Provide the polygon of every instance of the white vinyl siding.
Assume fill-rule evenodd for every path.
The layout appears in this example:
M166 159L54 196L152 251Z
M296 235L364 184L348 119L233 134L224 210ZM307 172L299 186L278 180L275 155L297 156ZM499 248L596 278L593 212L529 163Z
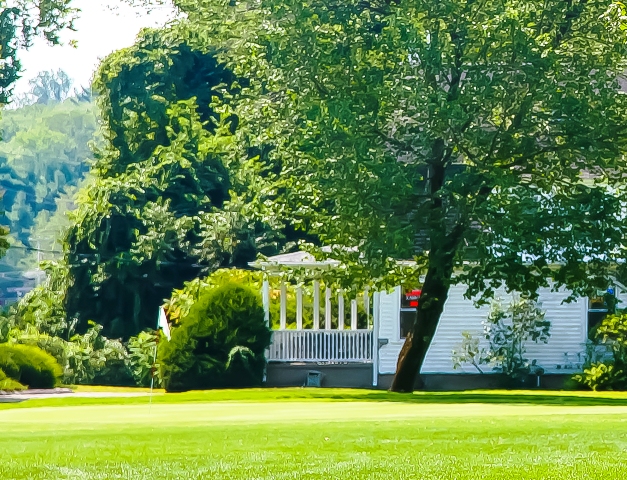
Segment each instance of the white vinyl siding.
M552 292L548 289L544 289L539 292L539 305L546 313L546 319L551 321L551 335L547 344L527 342L527 358L531 360L536 359L538 364L544 368L547 373L569 373L577 369L583 352L587 334L587 299L580 299L570 304L562 302L567 295L564 291L560 292ZM452 351L460 345L463 331L467 331L481 337L482 331L482 321L488 316L489 306L476 308L473 302L464 298L465 286L453 286L451 290L435 335L424 362L422 373L478 373L474 366L468 365L461 369L453 370ZM389 343L379 350L379 373L384 374L395 373L396 363L404 341L399 335L400 288L396 288L392 294L382 294L381 303L381 320L379 337L388 339ZM512 296L499 291L497 295L506 303ZM485 365L484 371L489 374L491 367Z

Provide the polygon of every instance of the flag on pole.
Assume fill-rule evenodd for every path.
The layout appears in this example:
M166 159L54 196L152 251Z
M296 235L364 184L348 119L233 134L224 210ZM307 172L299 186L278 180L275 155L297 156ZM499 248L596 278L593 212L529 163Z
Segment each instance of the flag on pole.
M158 324L158 328L161 328L167 339L170 340L171 336L169 326L165 312L164 308L161 305L159 312Z

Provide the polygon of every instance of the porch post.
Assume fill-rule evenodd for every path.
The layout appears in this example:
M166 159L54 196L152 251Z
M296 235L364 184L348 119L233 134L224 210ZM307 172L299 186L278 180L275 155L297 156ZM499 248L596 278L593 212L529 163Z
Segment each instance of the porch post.
M330 330L332 325L331 298L331 288L326 286L325 297L325 329Z
M318 280L313 281L313 330L319 330L320 326L320 284Z
M287 288L286 284L283 280L281 283L280 306L280 330L286 330L287 310Z
M373 297L373 314L372 347L373 369L372 384L375 388L378 384L379 350L379 330L380 296L380 292L374 292Z
M345 317L344 300L343 290L340 289L338 292L338 330L344 330Z
M269 281L266 279L264 279L262 289L262 300L264 312L264 319L267 326L270 326L270 298Z
M296 294L296 326L297 330L302 330L303 326L303 296L302 287L298 284Z
M370 309L370 302L369 287L365 287L363 294L364 309L365 309L367 317L367 328L370 328L370 322L371 318Z
M358 310L357 299L353 299L352 301L351 299L351 330L357 330L358 326Z

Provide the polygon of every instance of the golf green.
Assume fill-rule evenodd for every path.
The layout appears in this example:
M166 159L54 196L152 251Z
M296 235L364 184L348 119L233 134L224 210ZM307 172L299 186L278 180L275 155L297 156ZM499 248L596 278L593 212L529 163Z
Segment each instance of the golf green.
M621 479L627 478L627 397L538 394L514 396L500 392L398 396L355 391L316 391L312 393L298 389L156 396L151 405L147 397L92 399L77 398L29 401L14 405L3 404L0 413L0 479L311 479Z

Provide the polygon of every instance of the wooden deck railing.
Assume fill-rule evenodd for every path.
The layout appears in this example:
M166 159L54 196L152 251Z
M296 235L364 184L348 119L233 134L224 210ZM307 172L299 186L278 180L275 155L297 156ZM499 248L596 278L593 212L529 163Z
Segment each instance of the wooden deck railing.
M278 362L290 362L299 361L308 362L353 363L365 363L372 362L373 356L373 349L372 330L275 330L273 334L272 342L269 348L268 360Z

